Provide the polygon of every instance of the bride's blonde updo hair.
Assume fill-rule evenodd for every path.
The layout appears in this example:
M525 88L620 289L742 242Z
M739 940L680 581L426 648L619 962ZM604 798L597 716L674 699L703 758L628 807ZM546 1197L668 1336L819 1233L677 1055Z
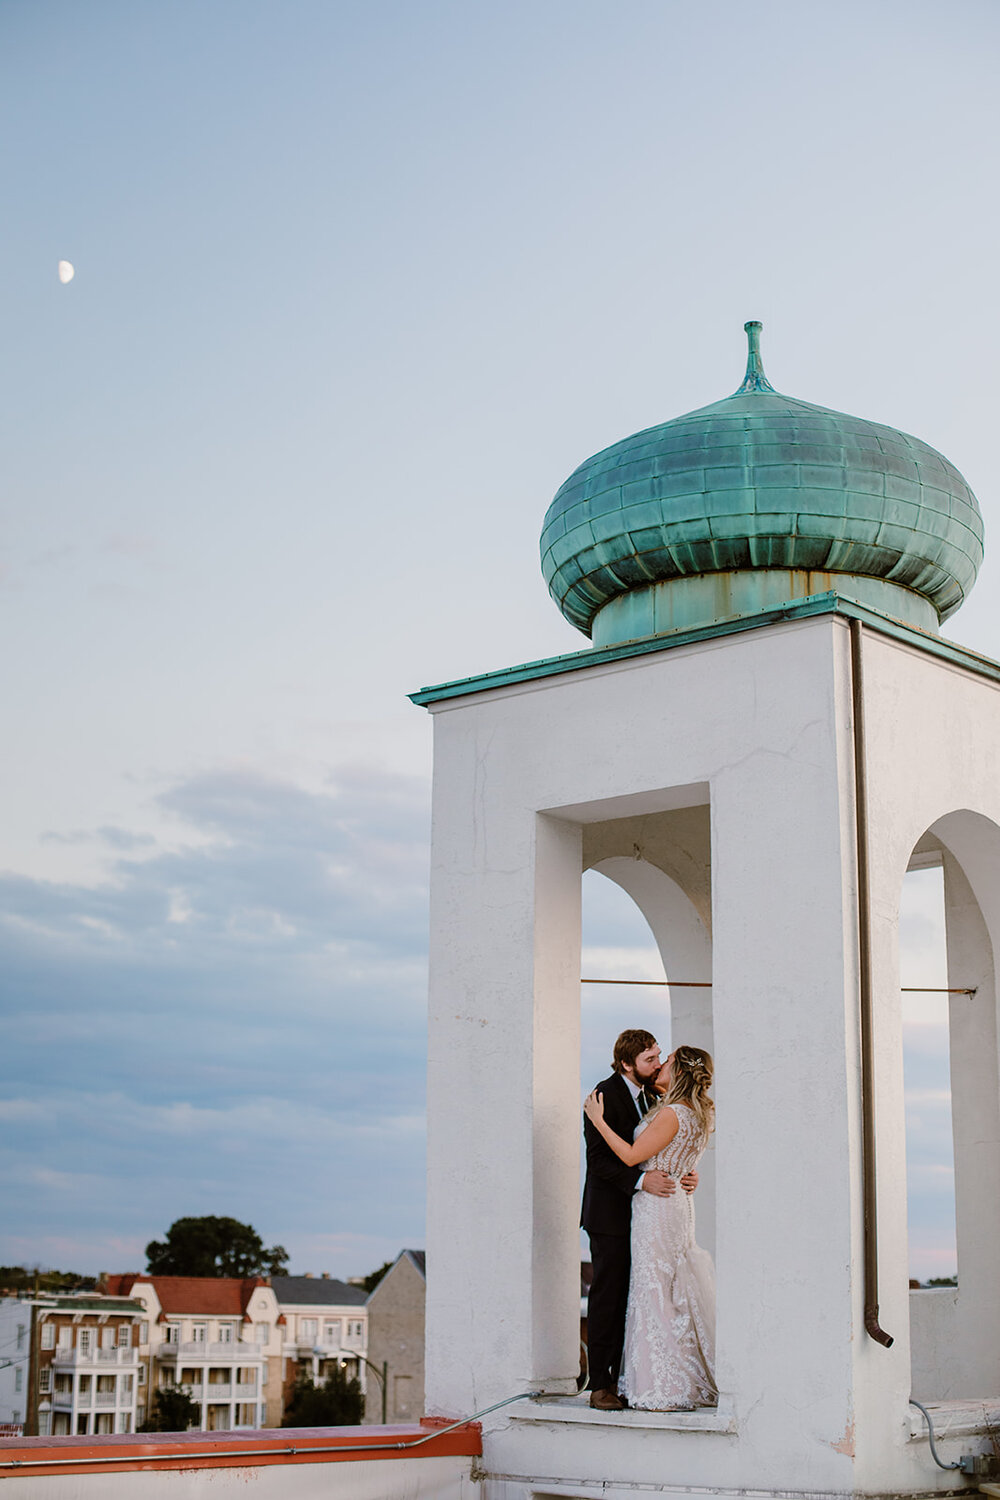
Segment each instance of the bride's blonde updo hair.
M674 1050L670 1085L661 1103L665 1106L680 1102L688 1104L695 1115L704 1138L714 1130L715 1105L709 1094L713 1079L714 1067L712 1056L707 1051L693 1046L681 1045Z

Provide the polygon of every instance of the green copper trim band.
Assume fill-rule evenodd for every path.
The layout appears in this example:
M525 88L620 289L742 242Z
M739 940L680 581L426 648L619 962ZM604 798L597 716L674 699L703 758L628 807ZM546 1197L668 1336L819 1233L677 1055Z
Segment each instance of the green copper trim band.
M599 666L758 629L779 623L829 614L858 619L877 632L1000 684L1000 663L897 621L831 591L771 609L714 623L707 626L633 641L605 649L591 649L527 663L510 668L424 688L407 696L415 705L423 706Z

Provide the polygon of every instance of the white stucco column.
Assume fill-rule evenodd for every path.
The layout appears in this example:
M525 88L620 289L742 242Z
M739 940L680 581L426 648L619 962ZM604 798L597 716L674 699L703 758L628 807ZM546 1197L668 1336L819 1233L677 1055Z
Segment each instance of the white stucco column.
M760 1455L763 1483L794 1473L801 1490L852 1488L854 1443L852 1342L860 1337L854 1297L859 1140L855 1066L856 963L849 941L853 856L847 812L851 781L843 723L837 725L834 668L829 658L814 717L804 727L788 715L788 753L780 754L781 728L772 729L772 745L722 768L712 784L713 998L718 1115L717 1174L718 1379L721 1390L734 1393L745 1445Z
M493 743L491 707L481 714L438 716L436 734L428 1111L428 1259L426 1401L428 1413L460 1413L544 1382L549 1389L573 1390L579 1363L578 1138L579 980L581 859L580 830L573 822L540 816L525 806L518 787L520 745Z

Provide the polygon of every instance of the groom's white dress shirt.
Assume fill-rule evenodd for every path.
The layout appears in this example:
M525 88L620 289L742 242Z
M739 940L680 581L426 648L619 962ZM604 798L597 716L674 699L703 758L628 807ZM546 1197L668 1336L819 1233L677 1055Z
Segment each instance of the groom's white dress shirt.
M643 1115L643 1109L640 1100L640 1096L643 1090L642 1086L635 1083L626 1075L623 1072L621 1075L629 1090L641 1118ZM634 1192L641 1191L645 1173L642 1173L637 1180L634 1188Z

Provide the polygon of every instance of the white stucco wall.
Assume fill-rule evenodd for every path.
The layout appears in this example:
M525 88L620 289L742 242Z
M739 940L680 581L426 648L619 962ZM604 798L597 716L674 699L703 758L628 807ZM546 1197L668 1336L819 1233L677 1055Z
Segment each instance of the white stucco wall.
M443 703L436 707L430 1014L427 1411L459 1415L530 1386L569 1390L576 1370L580 880L584 827L685 806L710 806L712 952L677 933L685 963L712 964L712 1006L690 1020L712 1028L717 1069L716 1205L720 1390L733 1414L734 1432L629 1431L607 1422L579 1425L487 1419L486 1472L643 1483L669 1472L672 1484L833 1492L932 1489L948 1482L908 1440L909 1359L904 1132L896 928L900 880L922 832L958 806L999 815L995 749L1000 742L1000 693L984 680L866 632L878 1092L881 1321L897 1341L886 1351L863 1334L863 1306L853 778L847 624L831 614Z

